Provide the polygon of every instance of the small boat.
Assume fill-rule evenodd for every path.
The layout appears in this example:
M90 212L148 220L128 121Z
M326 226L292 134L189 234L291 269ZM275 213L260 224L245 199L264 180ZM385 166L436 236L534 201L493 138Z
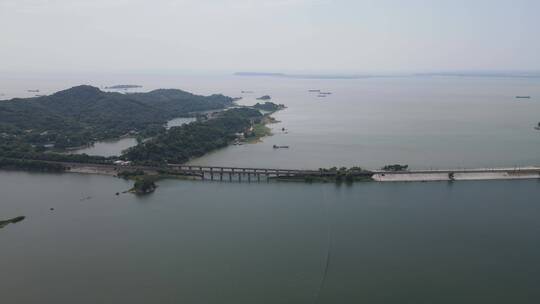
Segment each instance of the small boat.
M519 99L529 99L532 97L530 96L517 96L514 98Z
M290 147L288 146L283 146L273 145L273 149L287 149Z
M330 95L333 93L331 92L320 92L320 94L325 95Z
M38 93L41 91L39 89L35 89L33 90L28 90L26 91L34 93Z
M310 89L312 90L308 90L308 92L320 92L320 90L318 89Z
M327 95L324 95L320 94L316 97L327 97Z

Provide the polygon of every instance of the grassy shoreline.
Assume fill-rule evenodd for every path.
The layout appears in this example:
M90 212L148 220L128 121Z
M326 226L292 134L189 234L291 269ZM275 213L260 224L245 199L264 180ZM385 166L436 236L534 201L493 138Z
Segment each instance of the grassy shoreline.
M275 119L271 115L278 111L274 111L266 114L262 117L260 122L256 123L252 126L253 130L253 136L247 138L245 143L252 144L261 142L262 138L273 135L272 130L268 125L277 123L281 122Z

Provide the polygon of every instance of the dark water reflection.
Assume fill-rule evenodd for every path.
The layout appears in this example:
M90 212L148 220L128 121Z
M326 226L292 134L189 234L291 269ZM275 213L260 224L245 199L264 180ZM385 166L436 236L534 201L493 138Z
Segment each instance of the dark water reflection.
M113 194L130 187L128 182L110 177L72 174L52 175L0 172L1 218L26 215L26 221L6 227L0 231L0 270L0 295L8 303L316 303L493 303L536 303L540 298L537 282L540 278L540 205L536 198L540 193L540 184L536 181L493 181L489 182L358 184L352 186L327 184L275 184L162 181L156 193L146 197ZM326 280L319 291L328 253L330 257Z

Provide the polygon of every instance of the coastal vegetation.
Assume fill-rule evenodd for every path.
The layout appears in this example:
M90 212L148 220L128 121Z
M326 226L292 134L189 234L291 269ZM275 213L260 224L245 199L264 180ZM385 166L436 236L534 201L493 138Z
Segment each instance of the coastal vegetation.
M395 172L400 171L404 171L408 170L408 165L394 164L390 165L385 165L385 166L381 168L381 170L386 171L393 171Z
M129 191L139 195L143 195L148 194L154 192L157 187L155 183L155 177L150 176L146 175L143 175L143 176L136 178L133 188Z
M244 136L245 140L249 143L255 143L259 141L263 137L272 135L271 129L266 125L271 124L278 122L275 118L270 115L275 112L286 108L285 104L276 104L272 102L267 102L263 103L256 103L254 106L246 107L263 111L264 115L255 123L254 123L250 129L244 132Z
M270 112L270 113L263 115L262 118L252 125L252 127L247 130L243 133L246 142L250 143L254 143L259 142L261 138L273 135L270 127L268 127L268 124L272 124L277 122L270 114L274 112Z
M276 104L272 102L266 102L264 103L256 103L253 107L253 108L269 112L274 112L285 108L285 105L283 104Z
M245 137L249 144L250 143L256 142L258 141L263 137L272 135L271 129L265 124L265 123L261 122L253 125L252 129L248 132L245 133Z
M373 181L372 177L373 173L371 171L363 169L359 167L350 167L352 168L343 167L339 168L335 167L330 168L319 168L318 172L312 173L311 174L307 173L303 175L293 176L282 176L275 178L275 180L282 181L298 181L311 183L314 182L319 182L328 183L330 182L339 184L344 182L346 183L350 183L362 181Z
M127 150L122 158L141 164L158 165L163 165L169 163L183 163L191 158L201 156L210 151L227 146L231 142L235 139L235 133L244 132L253 125L260 122L262 115L258 110L247 108L235 108L219 113L215 118L205 121L194 122L183 126L171 128L151 139Z
M143 195L148 194L154 192L157 187L158 186L154 183L163 176L160 174L158 175L154 174L148 174L142 170L137 169L135 170L123 170L118 173L117 176L128 180L133 180L134 184L132 188L126 192L133 193L139 195Z
M98 163L103 164L112 162L113 158L98 156L91 156L84 154L75 154L55 153L46 149L42 146L38 146L28 143L21 139L11 137L13 138L5 138L0 141L0 158L7 160L11 162L16 159L26 161L46 161L67 162L90 163ZM22 169L21 164L17 164L18 168ZM14 165L10 163L9 165Z
M63 165L56 163L50 163L42 161L36 160L16 159L12 159L0 157L0 169L17 170L22 170L42 172L62 172L66 169Z

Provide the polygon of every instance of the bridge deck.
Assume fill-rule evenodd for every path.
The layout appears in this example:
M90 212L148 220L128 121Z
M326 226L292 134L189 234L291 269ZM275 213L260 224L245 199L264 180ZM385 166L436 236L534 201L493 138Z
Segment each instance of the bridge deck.
M126 166L110 164L83 163L46 161L48 163L60 164L66 167L73 168L83 168L88 167L111 170L118 172L125 170L142 170L146 172L157 172L165 170L176 174L197 176L201 178L208 177L213 180L215 176L222 180L224 175L230 179L234 176L240 180L241 175L246 176L249 180L253 175L257 180L262 176L266 178L288 176L286 177L320 176L331 177L337 175L339 171L296 169L270 168L260 168L217 166L185 165L183 164L170 164L166 166L150 166L130 165ZM532 166L527 167L487 168L474 168L468 169L464 168L452 169L415 170L399 171L385 171L381 170L359 171L352 171L353 176L417 175L455 174L474 173L495 173L518 174L527 174L540 177L540 167Z

